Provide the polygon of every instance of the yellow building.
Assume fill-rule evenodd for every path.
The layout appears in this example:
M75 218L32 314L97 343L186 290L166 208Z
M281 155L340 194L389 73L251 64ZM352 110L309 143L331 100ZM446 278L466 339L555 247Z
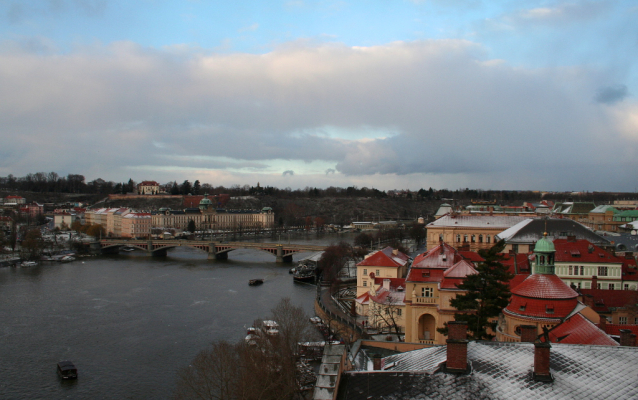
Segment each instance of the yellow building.
M457 250L445 243L440 243L439 245L415 258L406 278L405 299L405 341L410 342L430 344L444 344L446 337L437 332L437 328L443 328L445 323L454 320L455 309L450 305L450 301L463 291L457 288L466 276L477 273L472 263L464 259Z
M381 250L368 254L364 260L357 264L357 297L369 291L373 285L376 278L389 278L391 279L404 278L409 265L409 257L395 249L387 247Z
M427 225L427 249L429 250L438 245L440 241L452 244L457 249L461 248L472 251L489 248L495 243L494 236L528 218L521 216L489 215L471 215L447 214Z

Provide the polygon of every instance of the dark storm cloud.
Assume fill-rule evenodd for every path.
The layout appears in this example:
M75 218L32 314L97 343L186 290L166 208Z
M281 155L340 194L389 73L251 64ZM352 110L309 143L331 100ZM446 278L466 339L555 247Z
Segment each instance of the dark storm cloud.
M613 104L623 100L628 96L628 89L626 85L616 85L600 88L597 92L595 99L597 102L607 104Z
M280 177L294 178L287 160L323 163L317 174L333 179L374 176L378 186L393 185L396 176L470 175L476 187L510 180L519 186L538 181L537 171L557 171L552 183L559 187L569 183L570 172L584 163L597 166L588 178L590 184L605 183L610 170L618 174L617 163L636 164L636 107L612 108L589 101L597 77L579 69L525 69L486 59L483 48L467 41L437 40L361 48L329 45L315 47L291 46L263 55L238 54L218 55L187 48L147 49L128 42L75 51L64 55L43 55L7 42L0 49L0 135L4 151L23 156L0 168L0 175L19 174L41 170L82 171L86 176L104 177L134 168L196 168L268 170ZM629 182L630 175L628 168L620 172ZM617 143L622 142L625 153L619 154ZM302 175L295 163L295 180Z

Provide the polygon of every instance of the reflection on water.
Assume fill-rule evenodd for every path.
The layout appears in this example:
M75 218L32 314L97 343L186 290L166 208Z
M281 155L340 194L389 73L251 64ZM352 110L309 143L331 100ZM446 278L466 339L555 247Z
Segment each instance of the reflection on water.
M189 362L198 351L214 340L221 339L236 341L244 337L246 328L254 319L266 317L281 297L287 296L313 314L315 286L294 284L288 272L289 265L276 265L272 255L254 250L235 250L228 260L210 262L202 251L188 248L173 249L165 259L152 259L139 251L101 258L89 258L66 264L52 264L29 268L0 268L0 370L4 372L0 384L0 399L68 398L83 399L169 398L174 386L176 370ZM56 362L67 359L73 361L78 368L79 378L77 382L63 382L58 379L55 368ZM315 244L330 244L334 237L307 240ZM249 279L264 278L264 284L254 287L247 284ZM306 242L305 238L296 238L295 242Z

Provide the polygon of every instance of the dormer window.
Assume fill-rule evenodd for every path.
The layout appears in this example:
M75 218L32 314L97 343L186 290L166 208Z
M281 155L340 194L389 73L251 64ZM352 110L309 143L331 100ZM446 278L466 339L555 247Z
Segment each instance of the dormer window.
M519 311L525 311L526 309L526 303L524 303L519 307Z
M549 314L553 314L554 312L554 305L552 304L547 304L546 307L546 313Z
M424 271L426 272L422 272L422 277L426 278L430 276L430 275L429 271Z

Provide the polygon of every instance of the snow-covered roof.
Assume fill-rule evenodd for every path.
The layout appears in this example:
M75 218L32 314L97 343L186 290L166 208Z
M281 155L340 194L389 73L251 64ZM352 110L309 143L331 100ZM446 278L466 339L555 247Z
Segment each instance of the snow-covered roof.
M550 351L550 371L554 379L551 383L533 381L532 373L534 362L534 345L530 343L514 343L471 341L468 345L468 361L472 373L459 375L442 372L439 367L446 359L445 347L432 347L391 356L384 358L384 365L389 366L385 371L353 371L343 374L338 397L353 400L372 398L387 398L406 399L410 398L439 399L588 399L614 398L621 399L638 398L638 388L635 377L638 366L638 347L553 344Z
M501 228L506 229L528 218L523 216L493 215L452 215L448 214L426 225L429 227L480 227Z

